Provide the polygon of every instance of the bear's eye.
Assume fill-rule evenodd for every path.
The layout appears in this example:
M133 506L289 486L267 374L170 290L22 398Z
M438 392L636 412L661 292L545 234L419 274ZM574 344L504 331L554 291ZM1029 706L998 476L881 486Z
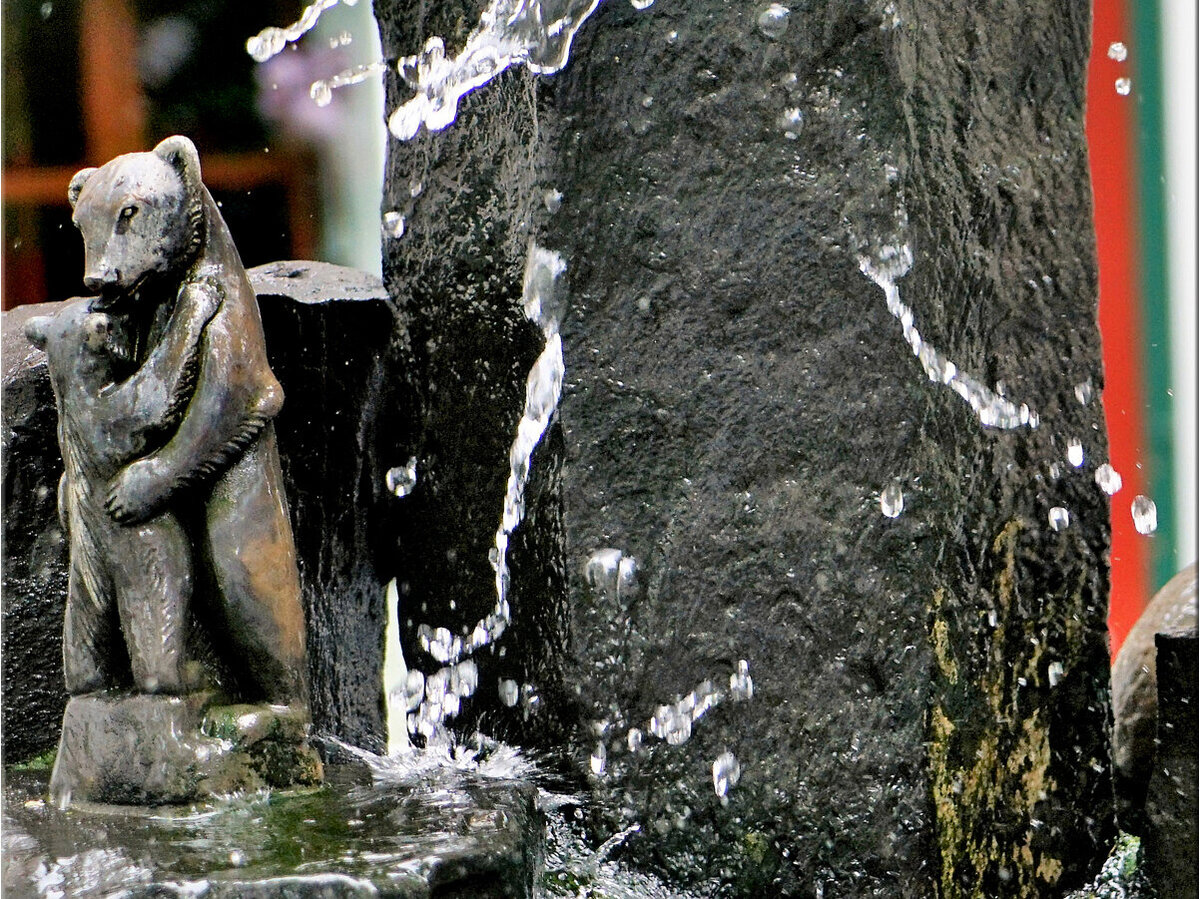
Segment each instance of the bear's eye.
M121 210L115 229L116 234L123 234L128 231L131 221L138 211L137 205L128 205Z

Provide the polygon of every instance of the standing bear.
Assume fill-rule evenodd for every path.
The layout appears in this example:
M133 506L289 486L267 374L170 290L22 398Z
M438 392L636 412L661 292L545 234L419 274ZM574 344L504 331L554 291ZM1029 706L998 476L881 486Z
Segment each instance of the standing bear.
M306 707L305 626L294 547L272 421L283 403L282 389L269 368L257 300L227 228L202 179L197 151L188 138L168 137L150 152L126 154L75 175L68 188L74 221L84 239L86 287L98 295L88 307L109 317L112 327L127 337L130 372L111 389L139 395L146 422L129 426L133 460L120 466L101 487L106 511L119 531L70 522L100 543L96 551L108 566L152 564L136 552L122 558L125 541L134 541L168 511L176 515L186 535L185 553L197 599L209 613L210 640L235 680L240 699ZM171 607L158 614L179 622L187 619L188 588L159 598ZM67 620L94 601L82 577L72 580ZM145 639L162 635L133 633L125 640L133 656L139 655ZM137 632L153 616L121 623ZM63 451L87 441L66 438ZM78 490L67 467L68 494ZM87 676L74 679L76 687L91 685Z

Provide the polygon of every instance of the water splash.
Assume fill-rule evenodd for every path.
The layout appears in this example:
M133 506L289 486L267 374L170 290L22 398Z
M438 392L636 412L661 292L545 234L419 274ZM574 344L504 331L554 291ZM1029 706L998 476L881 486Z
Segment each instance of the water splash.
M917 328L912 310L901 301L896 282L912 268L913 256L908 244L901 247L886 246L881 249L876 260L862 255L859 260L860 271L884 290L889 311L901 324L904 337L916 355L930 380L947 385L967 403L985 427L1012 429L1023 426L1037 428L1040 417L1025 404L1016 405L960 369L942 353L922 338Z
M525 407L509 454L510 470L500 522L489 558L495 574L497 604L465 637L453 634L448 628L419 624L417 638L422 649L444 666L426 679L425 697L415 714L409 716L409 730L430 739L443 740L442 723L458 714L461 700L473 694L478 682L474 662L463 658L501 638L512 618L508 597L509 575L507 556L510 537L523 519L525 510L524 492L528 481L532 455L549 425L561 396L564 369L559 324L565 306L559 281L567 266L561 256L530 242L524 281L523 306L526 317L539 326L545 338L545 346L527 377ZM500 681L500 699L509 707L515 705L514 682ZM528 713L536 707L538 700L531 687L524 706ZM466 665L476 674L470 678Z
M310 96L318 106L328 106L332 99L332 91L343 87L361 83L374 76L382 75L387 69L387 63L381 60L374 62L358 65L338 73L327 79L320 79L313 82L310 88Z
M739 660L736 671L730 676L730 686L728 691L722 690L711 680L706 679L690 692L673 703L658 706L645 729L669 745L678 746L690 739L693 725L728 698L738 701L749 701L753 696L753 682L749 674L749 663L745 660ZM634 740L631 731L629 739L632 752ZM640 731L639 731L637 742L640 747Z
M387 751L390 756L407 751L410 746L407 733L406 716L409 709L407 691L409 672L401 649L399 619L399 592L394 578L386 587L386 615L383 676L386 704Z
M512 66L524 66L535 74L553 74L566 66L572 41L577 31L597 7L600 0L565 0L553 6L540 0L492 0L480 15L479 22L466 41L461 52L451 60L446 57L444 40L431 36L420 53L400 59L397 64L400 74L415 91L414 96L394 110L388 120L389 131L399 140L408 140L416 136L423 125L429 131L442 130L455 120L461 97L492 80Z
M255 61L261 63L266 61L279 53L290 43L296 41L315 26L324 12L341 2L348 6L355 6L359 0L318 0L303 10L299 19L290 25L281 28L273 26L266 27L246 41L246 50Z

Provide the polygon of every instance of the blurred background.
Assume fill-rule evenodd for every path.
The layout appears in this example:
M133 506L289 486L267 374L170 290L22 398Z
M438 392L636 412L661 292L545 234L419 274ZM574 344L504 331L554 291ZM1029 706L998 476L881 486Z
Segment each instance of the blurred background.
M255 5L226 0L4 0L3 8L3 308L81 294L82 252L65 197L72 173L179 133L192 137L201 152L204 179L224 213L247 267L284 258L317 258L377 273L380 269L380 193L385 138L380 78L334 92L331 104L319 108L309 96L310 83L355 65L374 62L382 56L369 1L331 7L307 36L263 65L255 64L245 51L245 40L266 26L296 21L302 5L292 0L263 0ZM1125 485L1113 498L1113 589L1110 621L1114 652L1152 592L1197 556L1196 0L1095 0L1093 46L1088 79L1088 135L1093 175L1100 270L1100 317L1106 364L1104 393L1113 464ZM1135 532L1129 502L1144 493L1157 503L1158 528L1150 537Z

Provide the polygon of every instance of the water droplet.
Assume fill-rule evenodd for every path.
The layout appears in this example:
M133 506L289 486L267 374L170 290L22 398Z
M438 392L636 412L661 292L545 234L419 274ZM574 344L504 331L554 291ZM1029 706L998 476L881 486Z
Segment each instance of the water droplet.
M1136 530L1141 534L1148 535L1154 532L1157 527L1157 510L1154 501L1143 495L1139 495L1132 501L1131 511Z
M388 211L383 217L382 225L384 233L389 237L395 239L401 238L405 232L406 222L404 215L396 211Z
M388 470L385 478L385 482L388 490L398 497L407 496L415 486L417 479L417 457L411 457L405 467L395 467Z
M595 776L599 776L604 773L606 766L606 749L603 743L598 743L590 758L590 767L592 772Z
M903 492L898 484L892 483L885 488L880 495L880 505L882 513L887 517L893 519L898 518L903 511L904 505Z
M1074 390L1075 395L1080 404L1086 406L1089 404L1093 396L1093 386L1090 378L1079 384L1075 385Z
M515 680L507 679L501 679L498 686L498 690L501 701L506 707L512 707L516 705L519 697L519 686Z
M994 628L998 625L998 618L996 610L992 609L988 612L989 625Z
M712 776L715 792L718 797L725 798L729 789L737 784L740 778L741 771L740 766L735 756L729 750L721 753L713 763Z
M1048 679L1051 687L1055 687L1063 675L1064 670L1062 664L1057 661L1053 661L1048 667Z
M772 3L757 15L757 25L760 32L769 39L776 40L783 36L788 27L790 12L788 8L778 3Z
M330 48L336 48L350 45L353 41L353 35L348 31L344 30L337 35L329 39Z
M40 7L40 14L44 21L49 18L53 11L53 4L50 2L43 2Z
M1057 480L1061 475L1061 467L1059 463L1055 462L1048 465L1048 474L1052 480Z
M666 37L668 44L675 44L678 40L678 32L673 30L668 33Z
M236 867L244 866L246 863L246 858L244 852L238 849L234 849L229 854L229 858L230 864Z
M627 745L630 753L637 753L641 747L643 736L640 729L635 727L629 729L627 736Z
M753 681L749 674L749 666L747 660L739 660L737 669L730 677L730 692L734 701L747 701L753 698Z
M642 107L648 109L653 106L654 100L652 96L647 95L642 99L641 103Z
M1122 96L1127 96L1131 91L1131 80L1127 77L1121 77L1115 80L1115 88L1118 94Z
M423 191L423 183L417 179L412 179L409 183L409 188L410 196L414 198L419 197Z
M560 209L563 196L558 190L551 189L544 192L543 197L543 203L548 212L553 215Z
M1069 512L1066 508L1059 506L1051 508L1049 512L1049 523L1052 529L1057 532L1066 529L1070 524L1070 516Z
M653 5L654 0L629 0L634 9L639 10L644 10Z
M1084 453L1081 441L1077 438L1071 438L1068 443L1067 456L1068 461L1073 467L1078 468L1083 464L1084 458Z
M1122 62L1126 60L1128 53L1126 45L1122 42L1117 41L1110 44L1107 53L1107 57L1118 62Z
M778 121L779 127L783 129L786 138L794 140L798 138L800 132L803 126L804 117L801 110L796 107L785 109Z
M1121 489L1123 483L1121 475L1108 463L1104 463L1097 468L1095 472L1095 481L1102 491L1109 495L1113 495Z

